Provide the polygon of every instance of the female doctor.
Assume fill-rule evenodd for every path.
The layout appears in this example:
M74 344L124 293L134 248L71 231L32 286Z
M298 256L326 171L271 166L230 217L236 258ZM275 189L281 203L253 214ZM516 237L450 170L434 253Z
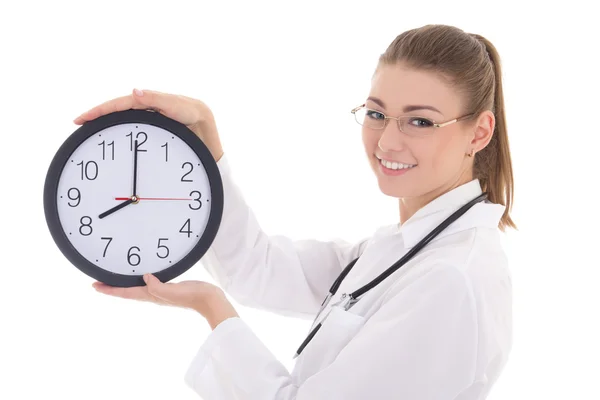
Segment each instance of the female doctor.
M221 287L198 281L163 283L151 274L144 277L146 287L118 288L94 282L96 290L109 295L192 309L206 318L212 330L190 365L183 380L204 399L311 400L353 399L480 400L486 398L507 362L512 340L512 290L506 255L501 246L501 233L508 227L517 228L509 215L513 194L513 177L504 109L499 55L493 45L483 37L450 26L430 25L399 34L379 59L368 98L351 111L361 127L366 157L383 194L399 198L399 222L383 226L359 242L299 240L264 233L239 189L222 148L212 111L198 99L146 90L110 100L82 114L74 120L77 125L111 112L129 109L153 109L186 125L205 142L217 162L224 184L224 217L212 246L201 261ZM296 352L296 365L290 374L238 315L224 293L244 305L285 315L316 319L307 338Z

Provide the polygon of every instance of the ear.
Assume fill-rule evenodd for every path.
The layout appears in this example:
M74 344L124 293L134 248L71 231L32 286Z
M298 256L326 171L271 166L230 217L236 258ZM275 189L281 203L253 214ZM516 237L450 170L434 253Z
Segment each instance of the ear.
M495 116L491 111L487 110L481 113L478 118L474 126L473 137L466 152L466 153L470 153L470 149L475 149L475 152L478 152L484 149L492 139L493 134L495 126Z

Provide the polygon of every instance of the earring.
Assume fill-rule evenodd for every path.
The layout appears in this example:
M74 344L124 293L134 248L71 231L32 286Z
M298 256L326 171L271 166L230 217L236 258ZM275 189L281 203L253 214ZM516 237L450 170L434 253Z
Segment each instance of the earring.
M467 154L468 157L473 157L474 155L474 151L476 150L472 149L470 154Z

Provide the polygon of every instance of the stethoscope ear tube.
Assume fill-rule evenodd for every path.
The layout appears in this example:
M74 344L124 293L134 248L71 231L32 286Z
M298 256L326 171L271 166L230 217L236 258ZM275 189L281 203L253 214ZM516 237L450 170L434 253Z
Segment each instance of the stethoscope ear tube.
M329 291L331 295L334 295L337 291L342 282L353 267L355 265L359 258L357 257L346 266L342 272L334 282L332 286Z
M311 341L314 336L318 331L322 325L321 321L310 333L300 346L293 357L293 359L297 358L307 344Z

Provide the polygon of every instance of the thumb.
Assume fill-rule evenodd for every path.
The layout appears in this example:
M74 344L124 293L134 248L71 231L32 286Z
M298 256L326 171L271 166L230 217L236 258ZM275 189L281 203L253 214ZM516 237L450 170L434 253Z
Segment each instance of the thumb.
M162 282L152 274L145 274L143 277L144 282L146 283L149 294L167 302L177 304L178 295L176 285L170 284L166 284Z

